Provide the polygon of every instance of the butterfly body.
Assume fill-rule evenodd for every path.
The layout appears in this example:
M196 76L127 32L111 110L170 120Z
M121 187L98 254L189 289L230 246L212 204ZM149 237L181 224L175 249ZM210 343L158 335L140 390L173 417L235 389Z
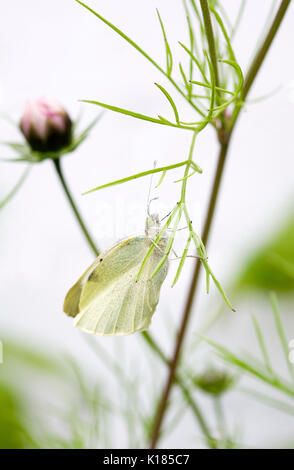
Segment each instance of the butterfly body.
M153 225L148 217L146 223L146 231L145 236L137 236L128 238L119 242L111 248L105 251L98 257L67 294L64 305L64 312L74 317L74 325L87 332L105 336L116 335L124 335L144 330L148 327L159 300L160 288L167 274L168 266L168 260L164 263L155 276L150 279L151 275L163 256L167 241L165 236L154 247L138 279L138 274L144 257L154 242L149 236L152 229L152 235L158 233L156 220Z

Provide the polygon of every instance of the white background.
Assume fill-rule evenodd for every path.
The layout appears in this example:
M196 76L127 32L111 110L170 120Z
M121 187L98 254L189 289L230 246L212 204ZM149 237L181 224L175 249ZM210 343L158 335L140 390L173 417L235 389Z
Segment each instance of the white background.
M157 70L96 18L72 0L11 0L1 4L0 33L0 110L18 120L26 99L45 95L57 98L74 117L83 109L83 125L87 124L101 110L91 105L78 103L78 99L94 99L150 115L162 114L169 117L170 110L163 97L154 85L155 81L168 86ZM93 257L74 219L50 162L35 166L21 190L0 214L0 249L1 269L0 290L1 330L25 341L43 345L50 351L68 351L78 359L87 372L97 371L97 362L78 332L62 312L63 299L68 288L91 262ZM250 100L266 94L280 86L280 91L268 100L246 106L235 133L223 182L208 253L211 264L224 285L229 285L236 271L251 250L278 226L291 207L293 199L294 161L293 149L294 73L292 54L294 10L291 5L289 11L251 92ZM107 112L90 137L75 154L64 158L64 171L76 201L97 243L103 247L123 236L143 229L149 180L141 180L81 197L82 192L100 184L150 168L156 158L160 166L177 162L186 158L191 137L189 132L164 127ZM180 1L92 0L91 5L133 38L158 61L164 64L164 48L155 8L159 9L166 26L170 42L176 57L182 56L177 40L188 43L184 12ZM239 423L245 443L255 446L276 444L289 436L294 425L289 417L236 394L227 403L230 423ZM217 155L217 143L211 130L207 129L196 144L195 160L204 170L203 175L195 176L188 187L191 212L200 226L209 193ZM186 293L191 266L188 262L177 288L169 289L175 267L171 268L170 276L162 291L160 304L153 321L151 330L169 352L171 348L166 333L167 325L178 324ZM243 20L234 45L238 60L245 70L254 49L271 3L267 0L258 1L248 0ZM218 341L238 350L238 346L253 350L256 346L248 315L252 307L261 314L269 312L269 307L255 301L239 308L234 319L228 317L214 335ZM187 417L163 444L170 447L202 445L192 419ZM7 194L23 170L23 165L1 163L0 178L0 199ZM143 344L135 337L123 339L96 339L111 350L118 341L123 344L134 367L140 367L136 362ZM174 184L175 173L161 186L159 209L163 216L177 199L179 187ZM193 333L219 298L214 290L209 300L204 296L204 279L201 286L201 300L195 309L196 320L189 330ZM5 121L0 120L0 140L18 140L22 137ZM173 95L183 112L183 120L191 121L191 113L175 91ZM235 17L238 1L226 0L224 4L231 17ZM285 321L289 320L289 338L294 337L293 321L285 311ZM265 322L271 344L274 329ZM124 440L117 434L115 443L118 447L124 445ZM1 156L12 155L3 146ZM99 371L107 381L108 371ZM275 429L270 423L275 419Z

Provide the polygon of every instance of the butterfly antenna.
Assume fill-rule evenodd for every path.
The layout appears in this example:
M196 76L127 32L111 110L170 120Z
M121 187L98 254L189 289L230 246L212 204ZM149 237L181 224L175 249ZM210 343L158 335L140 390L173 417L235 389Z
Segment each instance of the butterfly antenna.
M150 206L152 202L153 201L158 199L158 197L155 197L151 199L151 194L153 178L153 174L151 174L149 188L147 202L147 214L150 218L151 217L150 210ZM153 167L155 169L157 165L157 161L155 159Z
M171 211L162 218L160 219L160 223L161 222L170 216L173 211L172 209Z

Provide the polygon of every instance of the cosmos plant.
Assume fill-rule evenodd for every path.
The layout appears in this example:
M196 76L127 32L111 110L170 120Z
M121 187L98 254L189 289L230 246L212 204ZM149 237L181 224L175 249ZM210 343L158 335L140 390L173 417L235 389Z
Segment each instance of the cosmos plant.
M206 250L232 136L247 97L289 6L291 0L282 0L278 8L271 16L267 29L245 75L239 64L237 54L233 47L233 41L241 21L246 2L241 0L239 12L233 25L228 18L220 2L216 0L183 0L189 43L179 41L178 45L183 55L183 60L177 64L168 39L168 30L163 19L157 9L158 26L162 33L162 43L165 59L162 66L121 29L85 3L75 0L79 5L97 21L110 29L161 73L164 82L155 84L158 91L170 106L170 116L163 116L155 112L152 116L103 102L100 97L83 101L94 106L161 126L168 126L178 131L190 133L191 137L190 147L186 151L186 157L177 163L149 169L133 175L123 175L119 180L107 182L97 182L97 187L86 190L87 194L151 175L158 174L157 186L164 184L165 174L179 168L183 170L182 178L178 181L178 203L170 209L170 213L140 265L139 276L155 248L159 244L167 229L171 232L164 252L154 267L151 278L156 276L172 251L175 238L182 219L188 228L185 247L180 257L173 285L177 283L185 264L189 251L193 246L197 257L182 315L170 358L165 355L160 346L148 331L141 333L145 341L166 366L168 373L149 431L150 445L154 449L158 444L172 389L177 386L194 415L210 447L217 447L217 442L213 437L202 413L189 390L186 379L179 370L179 364L198 286L201 265L205 271L207 292L212 280L229 309L233 308L211 266L214 260L208 260ZM71 195L63 174L60 162L63 156L74 151L87 137L97 120L81 133L76 133L76 125L58 102L43 98L27 104L20 125L25 143L6 142L18 155L13 161L24 161L30 164L51 160L82 231L96 257L100 252L90 234ZM197 234L191 221L187 198L190 183L196 178L203 178L203 172L195 159L198 136L209 127L214 130L219 148L217 163L202 234ZM223 374L212 374L192 379L213 394L215 390L223 392L232 385L233 379ZM192 122L187 119L178 103L178 97L189 105L195 116ZM21 179L1 204L8 202L27 176L27 170Z

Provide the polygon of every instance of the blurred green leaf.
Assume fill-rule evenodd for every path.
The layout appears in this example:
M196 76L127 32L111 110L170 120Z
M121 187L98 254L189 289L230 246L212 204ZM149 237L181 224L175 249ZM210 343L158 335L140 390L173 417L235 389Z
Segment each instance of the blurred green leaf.
M21 155L26 156L31 150L28 144L27 143L11 142L1 142L1 144L7 146Z
M6 373L13 372L14 368L19 366L37 370L48 374L54 374L63 375L65 371L62 361L58 361L42 351L31 348L33 347L26 346L15 340L7 340L1 334L1 338L3 345L4 362L1 366L2 375Z
M13 388L4 383L0 383L0 408L1 412L0 427L0 449L20 449L36 447L33 440L30 436L29 432L26 428L26 420L22 402L21 401Z
M0 366L1 377L0 386L0 448L83 448L99 446L104 437L107 421L111 408L106 399L102 394L100 384L92 381L87 377L73 359L64 354L50 353L31 345L26 345L16 339L11 340L5 336L1 336L3 344L3 362ZM35 391L42 390L41 396Z
M274 290L278 292L286 292L294 290L294 215L291 216L275 235L266 243L260 247L247 263L237 281L237 289L250 289L254 288L259 289Z
M26 178L29 172L29 168L28 166L20 178L15 185L4 199L0 201L0 209L2 209L13 197L18 191L22 185Z
M235 354L225 347L212 341L208 338L202 337L207 343L213 347L218 354L226 363L230 364L239 369L243 372L250 375L292 397L294 397L294 388L292 383L286 380L282 377L276 373L275 374L269 373L266 367L262 363L260 366L259 360L254 358L251 360L243 354L243 356Z

